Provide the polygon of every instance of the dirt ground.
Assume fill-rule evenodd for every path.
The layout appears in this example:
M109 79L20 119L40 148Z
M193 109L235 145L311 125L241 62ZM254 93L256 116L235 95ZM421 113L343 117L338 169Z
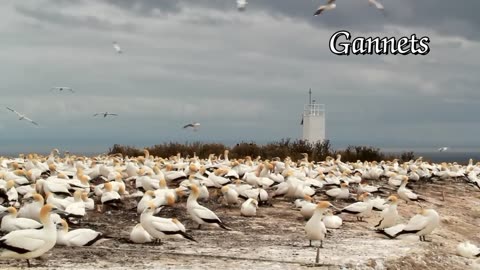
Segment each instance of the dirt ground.
M54 247L43 259L31 260L37 269L218 269L377 269L449 269L478 269L473 260L460 257L455 254L456 244L466 240L480 244L480 191L461 182L450 181L439 183L427 183L413 186L416 192L428 198L428 202L422 203L424 207L431 207L437 210L441 217L441 226L431 235L426 237L433 242L420 242L417 236L402 236L394 240L388 239L372 230L373 226L379 221L379 212L375 212L366 222L358 222L354 217L342 213L344 224L340 229L332 230L320 251L320 264L315 265L316 248L308 246L304 231L305 222L298 211L293 209L293 204L280 198L272 201L273 206L261 207L257 212L257 217L249 218L240 216L239 208L222 206L216 202L203 203L215 212L233 231L227 231L214 227L204 227L198 231L186 214L185 199L172 208L162 210L160 215L166 217L176 217L183 222L198 243L185 240L165 240L160 244L133 244L128 241L129 234L134 225L139 222L139 216L133 208L135 204L133 200L127 203L124 210L113 211L109 214L91 213L78 227L95 229L115 238L98 246L81 248L75 247ZM418 209L418 204L400 202L399 211L406 222ZM0 260L0 269L17 269L26 267L26 262L18 260ZM344 202L333 202L338 207L348 204ZM443 202L442 189L446 194Z

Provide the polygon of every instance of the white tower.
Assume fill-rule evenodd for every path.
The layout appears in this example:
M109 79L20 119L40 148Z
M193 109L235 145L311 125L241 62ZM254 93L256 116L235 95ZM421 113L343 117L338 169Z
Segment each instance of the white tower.
M301 124L303 125L303 134L302 139L307 140L312 143L325 140L325 105L316 103L314 99L312 102L311 95L311 88L309 91L309 103L304 106L304 110Z

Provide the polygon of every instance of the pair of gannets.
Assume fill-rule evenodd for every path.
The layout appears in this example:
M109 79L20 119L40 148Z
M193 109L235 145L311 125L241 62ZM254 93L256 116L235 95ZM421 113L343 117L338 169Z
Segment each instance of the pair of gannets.
M26 259L29 267L30 267L29 259L40 257L54 247L57 239L56 227L51 218L51 211L56 209L50 204L45 204L40 211L40 221L44 228L38 229L28 229L13 231L0 238L0 258Z
M391 238L395 238L403 234L414 234L418 235L421 241L426 241L425 236L431 233L439 226L440 222L440 218L437 212L433 209L421 209L420 213L412 217L407 224L399 224L382 230L376 231Z

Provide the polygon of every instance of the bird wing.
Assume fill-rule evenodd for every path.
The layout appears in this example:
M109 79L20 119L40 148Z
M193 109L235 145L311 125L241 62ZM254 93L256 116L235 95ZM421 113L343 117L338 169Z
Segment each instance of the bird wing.
M31 122L33 124L38 126L38 123L37 123L31 119L27 117L24 117L24 120Z
M155 218L152 222L153 227L157 230L163 233L168 234L181 232L178 226L169 219L161 218Z
M16 218L14 224L14 225L18 230L33 229L39 229L43 227L44 226L40 223L32 219L26 218Z
M195 207L194 210L194 211L198 217L206 222L211 221L216 221L214 220L221 222L214 212L209 209L199 205L200 206Z
M114 116L118 116L118 114L110 113L106 115L109 115Z
M426 226L428 222L428 218L425 217L425 216L417 214L418 215L416 215L410 219L408 223L403 230L406 231L418 231L422 230Z
M183 128L194 127L193 124L188 124L183 127Z
M326 7L327 6L323 5L321 7L320 5L314 14L314 16L320 15Z
M365 211L367 209L368 205L367 203L363 202L357 202L355 203L354 203L345 207L344 210L351 212L359 213Z
M83 246L98 237L101 233L90 229L75 229L77 230L69 231L65 236L68 242L73 246Z
M95 113L93 116L95 117L96 116L100 115L100 113Z
M22 116L20 113L15 110L8 107L6 107L7 109L13 112L19 116Z
M382 9L383 11L384 7L381 3L376 0L369 0L369 2L373 4L378 9Z
M36 250L40 248L44 245L46 241L40 237L41 232L37 230L33 229L29 229L27 230L20 230L11 232L6 235L0 239L0 248L4 248L21 254L29 252Z

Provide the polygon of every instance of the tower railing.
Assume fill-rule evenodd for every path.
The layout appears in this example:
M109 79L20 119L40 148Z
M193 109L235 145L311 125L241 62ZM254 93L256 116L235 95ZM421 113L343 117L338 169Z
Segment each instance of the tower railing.
M304 116L320 116L322 112L323 114L325 111L325 104L321 104L313 103L311 104L306 104L304 107Z

